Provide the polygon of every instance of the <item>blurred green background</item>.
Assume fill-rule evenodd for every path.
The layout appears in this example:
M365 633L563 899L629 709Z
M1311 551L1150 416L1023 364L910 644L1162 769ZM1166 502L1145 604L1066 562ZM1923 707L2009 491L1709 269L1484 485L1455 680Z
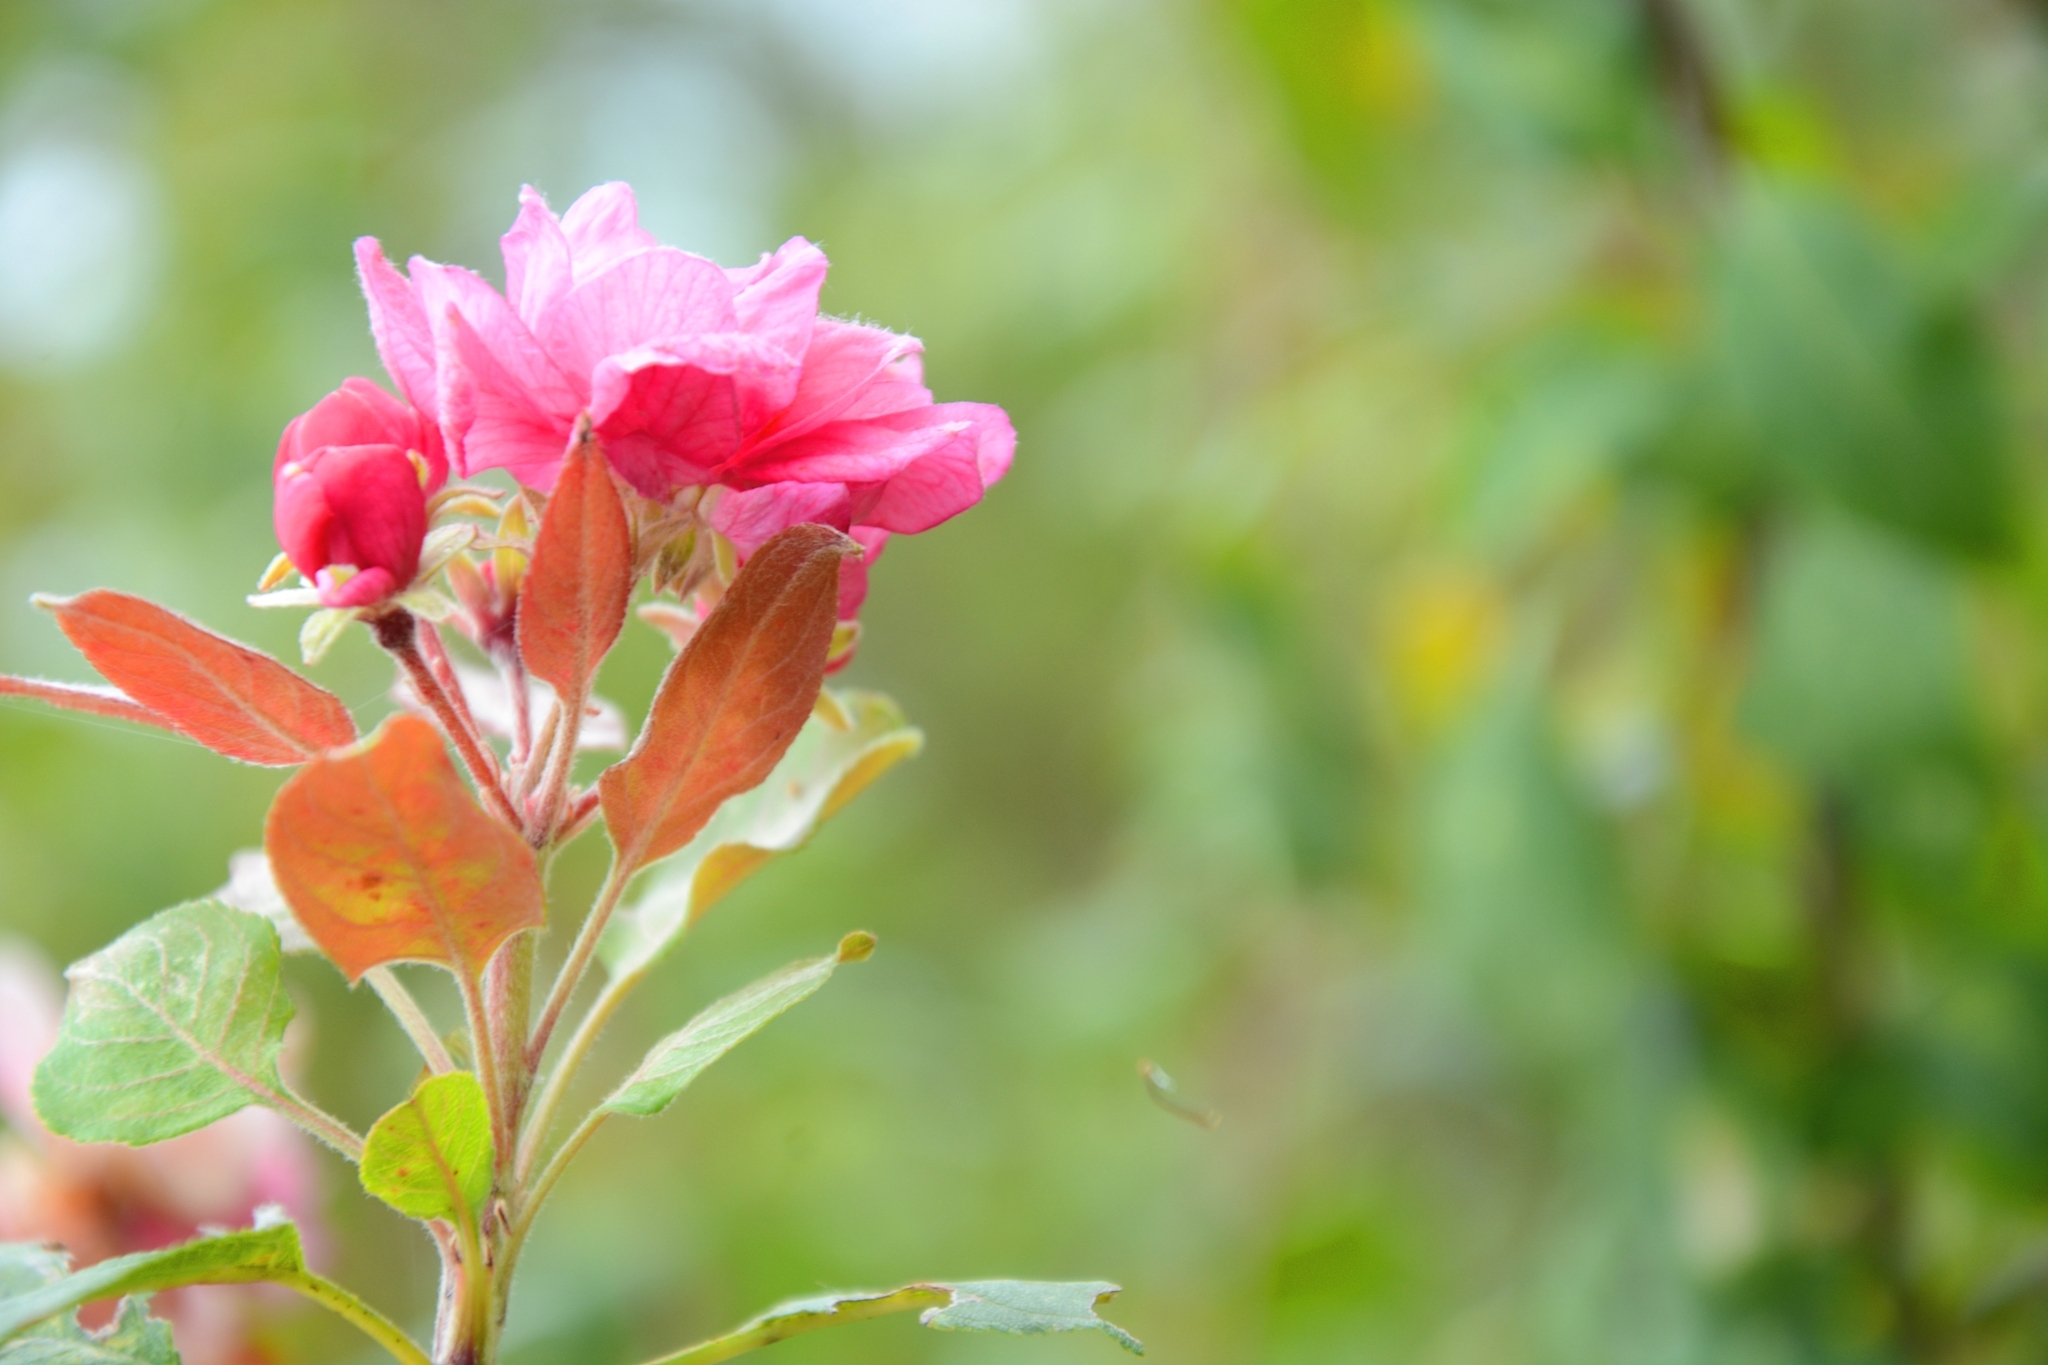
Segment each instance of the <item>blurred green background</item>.
M2048 5L1980 0L4 0L0 21L0 668L84 676L28 593L106 584L146 593L284 653L297 623L241 604L270 555L267 462L282 424L350 373L378 374L348 256L356 234L488 271L522 179L566 202L600 179L629 178L663 239L739 264L799 231L833 255L826 307L922 335L938 396L1002 402L1022 433L1015 473L972 515L888 551L850 681L893 692L931 735L928 752L718 909L616 1026L594 1071L602 1082L707 999L863 926L882 951L708 1075L672 1114L605 1132L542 1222L512 1322L512 1365L633 1361L820 1286L1001 1275L1119 1279L1117 1316L1169 1363L2037 1361L2048 1346L2048 419ZM158 908L216 887L279 780L179 742L0 705L0 924L68 962ZM312 1092L361 1127L412 1074L403 1038L328 968L298 962L291 980L315 1026ZM430 1249L332 1167L333 1270L412 1322L431 1312ZM779 1362L1108 1362L1105 1340L942 1337L898 1319L774 1347ZM319 675L368 716L382 710L383 667L358 637ZM1152 1057L1224 1121L1208 1132L1149 1104L1134 1069ZM667 648L636 625L603 687L644 704ZM347 1330L296 1317L279 1329L307 1362L364 1359ZM601 872L601 840L585 839L557 873L572 904Z

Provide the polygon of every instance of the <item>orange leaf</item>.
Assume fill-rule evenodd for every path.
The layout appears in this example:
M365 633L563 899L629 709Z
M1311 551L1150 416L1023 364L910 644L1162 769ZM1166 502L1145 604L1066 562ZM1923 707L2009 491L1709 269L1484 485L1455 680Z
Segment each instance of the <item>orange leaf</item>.
M356 739L356 730L343 702L269 656L223 637L144 599L100 588L68 599L36 598L38 604L52 611L65 634L93 665L132 702L202 744L234 759L265 766L291 766Z
M632 587L633 539L628 517L597 440L585 430L571 448L536 535L532 557L519 598L516 629L520 651L529 672L552 685L564 699L582 695L622 627Z
M633 870L679 849L693 838L726 799L753 788L766 778L809 716L819 693L835 621L840 562L860 550L855 541L826 526L806 524L786 529L763 545L742 568L726 595L667 670L632 753L600 777L601 798L610 833L624 866Z
M169 729L175 729L166 719L133 701L113 687L75 684L0 674L0 696L16 696L30 698L58 707Z
M543 924L543 892L535 855L517 833L486 815L450 762L438 731L424 719L403 714L387 720L363 745L314 760L283 785L266 820L265 845L279 889L304 929L352 982L372 967L396 961L434 961L473 981L507 936Z

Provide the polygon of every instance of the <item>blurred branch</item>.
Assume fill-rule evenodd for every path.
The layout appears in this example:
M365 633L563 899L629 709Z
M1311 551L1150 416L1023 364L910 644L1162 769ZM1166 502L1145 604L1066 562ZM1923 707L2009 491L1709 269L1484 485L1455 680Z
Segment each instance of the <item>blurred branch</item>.
M1724 97L1708 50L1683 0L1638 0L1658 83L1673 117L1702 158L1716 171L1724 167L1731 158L1734 143Z

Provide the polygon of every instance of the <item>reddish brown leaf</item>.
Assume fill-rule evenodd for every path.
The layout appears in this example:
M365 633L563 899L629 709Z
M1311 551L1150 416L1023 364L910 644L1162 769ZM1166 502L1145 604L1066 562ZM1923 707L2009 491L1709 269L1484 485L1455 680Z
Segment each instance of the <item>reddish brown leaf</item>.
M628 517L598 442L586 432L572 447L536 534L533 553L520 595L517 618L517 641L528 672L552 685L562 697L581 696L622 627L632 587L633 539Z
M270 657L210 631L160 606L126 594L100 588L68 599L37 598L38 604L52 611L65 634L97 670L133 702L203 745L235 759L264 766L291 766L356 739L354 725L343 702Z
M828 527L806 523L784 531L760 547L741 570L724 598L669 667L632 752L600 778L601 799L612 838L626 867L637 868L679 849L697 833L724 801L763 782L808 718L820 690L835 621L840 562L860 548L848 537Z
M438 731L424 719L401 714L386 721L370 739L355 749L317 758L283 785L266 820L265 844L277 885L305 930L352 981L374 966L397 961L435 961L473 981L507 936L543 924L543 892L535 855L516 832L487 816L451 764Z
M0 674L0 696L16 696L30 698L63 708L168 729L176 730L166 719L132 701L114 687L74 684Z

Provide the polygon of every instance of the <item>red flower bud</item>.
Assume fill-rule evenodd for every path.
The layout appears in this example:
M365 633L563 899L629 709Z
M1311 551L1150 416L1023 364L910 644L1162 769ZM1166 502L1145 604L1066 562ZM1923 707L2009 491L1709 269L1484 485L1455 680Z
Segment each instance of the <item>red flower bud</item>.
M371 606L407 588L416 572L426 528L426 494L446 477L438 442L414 410L365 379L353 378L285 428L274 464L276 533L293 566L317 585L323 604L332 607Z

